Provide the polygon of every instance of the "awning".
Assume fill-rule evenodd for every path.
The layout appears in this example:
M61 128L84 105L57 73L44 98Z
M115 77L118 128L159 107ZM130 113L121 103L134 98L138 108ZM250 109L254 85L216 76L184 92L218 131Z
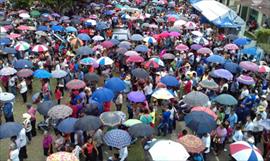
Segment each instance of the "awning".
M236 0L235 3L236 4L241 4L241 5L249 7L263 13L264 14L268 16L270 16L270 0Z

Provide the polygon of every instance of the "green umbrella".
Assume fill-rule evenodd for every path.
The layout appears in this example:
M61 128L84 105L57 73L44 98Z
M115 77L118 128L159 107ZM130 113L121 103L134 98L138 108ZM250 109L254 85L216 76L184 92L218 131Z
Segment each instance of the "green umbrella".
M126 121L122 124L128 127L130 127L137 124L142 123L140 120L136 119L130 119Z
M42 14L39 12L40 11L34 10L30 12L30 15L33 17L38 17Z
M227 94L222 94L218 95L218 96L214 98L214 101L220 103L218 104L233 106L231 105L235 105L239 102L231 95Z

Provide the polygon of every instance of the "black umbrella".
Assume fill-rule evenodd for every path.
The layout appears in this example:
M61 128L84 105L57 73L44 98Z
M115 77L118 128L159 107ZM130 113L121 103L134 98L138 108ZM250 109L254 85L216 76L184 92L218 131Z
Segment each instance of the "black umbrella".
M149 77L149 75L147 71L141 68L137 68L133 70L132 71L132 75L136 77L137 78L145 79Z
M99 128L102 124L102 123L99 118L94 116L89 115L78 119L75 124L74 126L75 130L81 130L86 131L95 130Z
M153 128L149 125L142 123L138 123L140 124L136 124L132 126L128 129L128 133L129 132L131 136L136 137L147 137L153 135L154 131L154 128Z
M84 78L86 82L98 82L100 78L99 75L98 75L95 73L88 73L86 74L85 74Z
M45 101L41 103L40 102L37 106L37 111L41 114L45 116L47 116L48 112L52 107L56 105L54 102L49 100L50 101Z
M24 127L20 124L15 122L9 122L2 124L0 127L0 139L9 138L13 136L14 136L18 135L21 130Z

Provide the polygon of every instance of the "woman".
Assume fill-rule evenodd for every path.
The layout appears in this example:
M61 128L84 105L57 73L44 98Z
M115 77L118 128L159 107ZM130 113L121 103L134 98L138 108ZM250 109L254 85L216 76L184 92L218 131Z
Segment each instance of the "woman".
M98 155L98 151L92 138L93 137L89 137L87 140L87 142L83 145L82 149L84 150L82 151L85 157L86 157L86 161L96 161L96 156Z
M44 131L43 144L43 152L44 156L48 156L53 153L53 148L52 143L53 145L53 139L51 135L47 133L49 132L48 131Z
M220 150L223 148L224 142L227 136L227 131L225 127L224 123L221 123L216 130L213 138L215 153L216 151L216 155L219 155Z
M9 148L9 160L12 161L20 161L19 156L19 150L16 145L15 143L11 143L10 147Z
M55 137L54 144L55 148L57 151L61 151L62 147L63 149L64 142L64 138L59 131L58 133L57 131L56 135L56 139Z
M19 83L18 87L20 91L21 96L22 94L23 102L26 103L27 101L27 89L28 91L27 85L25 79L22 78L20 83Z
M152 123L152 118L150 114L149 113L148 109L143 109L143 113L140 117L140 121L142 121L142 123L149 125Z

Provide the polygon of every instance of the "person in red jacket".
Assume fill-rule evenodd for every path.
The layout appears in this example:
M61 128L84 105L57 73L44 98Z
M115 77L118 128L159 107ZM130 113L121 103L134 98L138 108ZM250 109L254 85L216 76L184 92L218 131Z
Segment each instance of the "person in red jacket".
M61 103L62 93L58 86L57 85L54 93L55 94L55 98L57 101L59 105Z

